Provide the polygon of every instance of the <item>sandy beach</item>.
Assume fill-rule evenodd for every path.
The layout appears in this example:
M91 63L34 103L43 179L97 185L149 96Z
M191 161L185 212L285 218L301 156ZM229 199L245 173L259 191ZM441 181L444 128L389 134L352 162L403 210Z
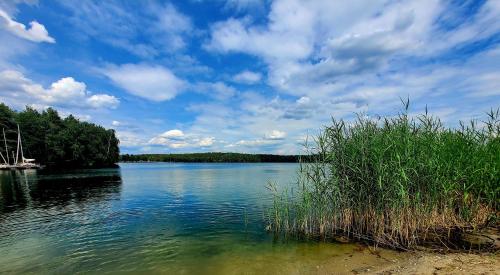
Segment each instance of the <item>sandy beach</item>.
M360 268L351 270L352 274L500 274L500 264L499 260L500 256L498 254L489 254L481 255L461 253L442 254L422 253L409 253L404 257L398 259L392 260L394 262L384 266L378 267L372 267Z

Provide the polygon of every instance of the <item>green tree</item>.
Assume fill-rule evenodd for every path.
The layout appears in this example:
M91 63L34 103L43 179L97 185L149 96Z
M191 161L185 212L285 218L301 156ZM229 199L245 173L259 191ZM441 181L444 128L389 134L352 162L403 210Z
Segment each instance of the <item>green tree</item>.
M42 164L58 167L102 167L114 165L119 159L119 141L116 137L114 130L108 130L100 126L86 122L82 122L71 115L63 119L61 118L56 110L51 108L41 112L29 107L19 113L12 110L4 104L0 104L0 127L5 129L8 141L9 151L16 149L17 141L17 124L20 127L22 136L23 146L23 150L25 157L34 158ZM2 154L5 150L2 145Z

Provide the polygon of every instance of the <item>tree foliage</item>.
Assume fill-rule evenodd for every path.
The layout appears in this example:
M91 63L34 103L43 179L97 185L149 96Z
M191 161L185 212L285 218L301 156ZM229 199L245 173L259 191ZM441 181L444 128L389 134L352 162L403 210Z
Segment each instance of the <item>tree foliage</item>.
M5 129L10 158L15 151L17 143L17 124L20 128L22 137L24 154L26 158L35 158L37 162L48 166L77 168L113 166L119 159L119 141L116 137L114 130L109 130L94 124L80 121L71 115L65 118L61 118L56 110L50 108L41 112L29 107L20 112L16 112L0 102L0 128ZM1 151L5 157L5 147L2 141Z
M252 154L232 153L213 152L209 153L202 153L180 154L148 154L132 155L126 154L121 156L121 161L128 162L149 162L147 161L156 162L253 162L251 163L260 162L297 162L301 156L297 155L283 155L261 154Z

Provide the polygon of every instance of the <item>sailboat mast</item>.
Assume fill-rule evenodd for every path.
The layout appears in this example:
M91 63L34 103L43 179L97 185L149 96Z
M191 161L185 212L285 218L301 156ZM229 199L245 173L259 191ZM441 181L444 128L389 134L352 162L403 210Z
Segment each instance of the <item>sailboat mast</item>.
M4 163L8 165L7 161L4 157L2 153L0 151L0 155L4 162Z
M10 164L9 154L6 140L5 130L3 127L3 133L5 146L5 150L7 158L7 164Z
M18 125L19 139L20 148L21 156L21 160L23 164L24 162L24 157L22 143L21 132L20 134L19 123Z
M17 148L15 162L15 164L18 164L19 156L20 138L19 125L17 125L18 127L18 133Z

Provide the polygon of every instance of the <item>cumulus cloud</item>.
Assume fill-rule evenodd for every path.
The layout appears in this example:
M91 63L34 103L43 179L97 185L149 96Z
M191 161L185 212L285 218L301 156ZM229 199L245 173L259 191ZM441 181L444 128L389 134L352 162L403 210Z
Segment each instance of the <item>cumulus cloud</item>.
M282 131L276 130L272 130L272 131L266 134L265 137L266 139L271 140L281 140L285 138L286 137L286 133Z
M249 27L247 22L243 20L231 19L226 21L217 23L212 27L212 40L204 46L207 49L225 53L234 52L246 52L257 56L261 56L270 59L287 59L291 58L296 59L308 57L312 50L312 46L307 42L307 38L301 35L298 35L291 30L283 29L275 33L264 32L257 28ZM287 45L285 48L281 45Z
M4 10L0 9L0 24L4 29L17 36L21 38L29 40L35 42L42 42L55 43L55 39L49 36L49 34L44 25L41 24L36 21L32 21L29 23L31 27L27 28L24 24L17 22L10 17Z
M1 100L18 107L24 107L25 105L44 106L58 106L69 107L92 108L98 109L101 108L116 108L119 104L119 100L115 96L104 94L94 94L88 90L85 83L76 81L73 77L66 77L62 78L57 81L52 83L49 88L45 88L41 85L36 83L24 76L21 72L12 70L5 70L0 72L0 94Z
M495 1L487 1L476 13L466 20L462 17L454 19L454 27L441 28L438 24L457 9L450 3L434 0L389 2L384 0L378 1L351 1L347 4L342 2L322 0L311 1L277 0L272 2L265 24L255 24L249 17L232 18L216 23L212 26L210 40L205 45L205 49L218 53L245 53L262 59L268 66L268 83L282 92L298 96L311 96L312 92L334 94L340 90L347 78L354 78L361 83L364 74L382 73L390 70L398 61L405 62L405 58L434 58L445 51L464 43L472 43L490 37L500 30L500 24L494 18L500 17L500 9Z
M109 95L105 94L95 94L97 95L92 95L88 98L87 99L87 103L93 108L104 108L106 107L115 108L119 105L119 100L114 96Z
M212 82L207 82L201 81L193 83L189 83L181 78L177 77L173 71L163 66L142 64L125 64L121 65L109 65L102 69L97 70L109 78L115 85L122 88L127 92L133 95L144 98L148 100L158 102L171 100L181 93L187 91L191 91L209 96L218 100L225 100L234 96L237 92L235 88L220 81Z
M233 81L241 83L252 84L259 82L261 80L262 76L260 73L251 71L245 70L233 76Z
M124 64L119 66L111 65L101 70L102 73L112 80L114 84L122 88L129 93L139 97L158 102L172 99L186 87L186 83L175 75L172 71L165 67L156 65L136 64Z
M197 143L200 147L208 147L214 144L214 139L215 141L214 137L208 137L200 139Z
M311 102L311 98L304 96L296 100L294 104L289 105L286 109L283 115L283 118L288 119L299 120L303 119L310 118L315 110L317 111L318 106Z
M244 148L249 148L270 147L268 146L275 147L283 143L283 141L287 135L286 132L278 130L273 130L266 133L263 138L247 139L238 140L237 142L230 143L225 145L224 147L229 149L233 148L235 149L243 147Z
M171 139L182 139L184 137L184 133L180 130L176 129L172 130L167 131L160 135L160 137Z
M191 148L204 148L211 147L215 141L215 137L201 137L198 135L190 134L186 134L182 131L177 129L172 129L174 130L169 130L161 134L156 136L149 140L148 144L150 145L165 146L172 149Z
M207 51L225 56L235 53L250 55L267 65L266 71L256 72L267 76L266 83L275 88L272 93L246 91L237 97L238 102L227 105L200 106L198 116L192 127L203 130L217 129L216 139L223 137L229 140L225 148L258 148L263 151L296 152L301 145L295 141L307 133L314 135L320 126L329 124L332 116L336 118L355 119L355 112L365 112L372 115L393 115L401 108L399 98L410 97L414 110L422 110L427 106L453 120L480 116L482 111L478 107L490 108L493 101L497 103L500 89L498 79L499 70L497 37L500 30L500 5L495 1L487 1L471 8L470 3L458 4L453 2L433 0L415 1L363 1L353 0L348 3L324 0L303 1L293 0L271 1L266 20L254 21L250 16L226 19L212 24L210 37L204 46ZM262 129L278 129L288 136L282 140L271 140L269 132L263 134Z
M179 128L163 132L165 122L142 124L134 130L125 120L112 124L118 131L123 146L148 148L152 151L174 149L187 152L196 150L295 153L299 152L305 135L314 135L321 126L330 124L331 117L353 120L356 112L366 112L368 116L396 114L400 107L399 98L410 97L414 112L422 111L427 104L431 111L452 121L481 115L499 100L500 51L498 45L500 6L497 1L484 1L480 3L430 0L374 1L354 0L346 2L326 0L284 0L266 1L258 16L252 8L259 0L226 1L226 9L238 14L211 25L207 33L197 31L192 20L169 3L102 2L89 0L84 2L65 1L62 5L71 7L70 20L78 35L125 50L147 60L143 63L105 66L100 71L125 92L156 102L175 99L172 104L185 104L186 118L174 125ZM74 79L62 79L50 85L37 85L22 75L17 80L1 81L0 97L25 103L27 98L37 98L32 101L41 106L60 104L80 104L91 107L112 105L112 96L96 95L87 91L87 87ZM33 43L4 31L0 33L0 38L7 37L13 42L0 47L0 56L11 57L22 49L16 41L36 48ZM182 53L192 49L188 40L194 36L206 38L202 47L215 56L202 60L216 67L208 68L196 60L199 52ZM233 64L234 53L248 55L231 75L219 64ZM179 93L194 93L181 98L175 98ZM138 108L147 108L152 105L142 104Z

